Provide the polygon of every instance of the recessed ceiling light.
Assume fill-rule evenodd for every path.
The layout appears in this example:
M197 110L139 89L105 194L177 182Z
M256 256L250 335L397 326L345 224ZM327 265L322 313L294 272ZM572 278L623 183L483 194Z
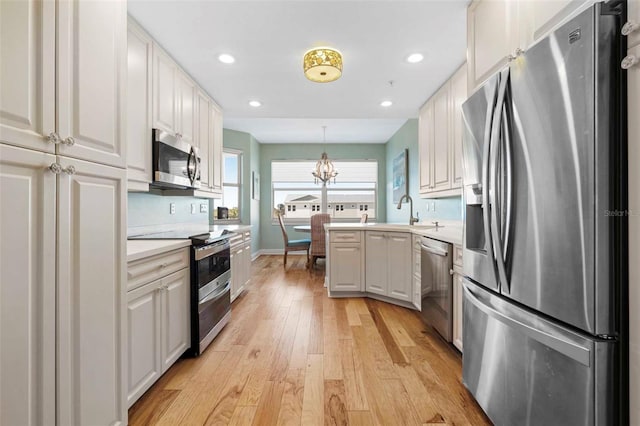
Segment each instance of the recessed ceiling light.
M222 54L218 56L219 61L226 64L230 64L235 62L235 58L229 54Z
M257 107L256 108L261 106L262 105L260 101L254 100L253 100L249 102L249 105L253 107Z
M414 53L410 55L409 55L406 60L410 63L417 63L423 60L424 58L422 54L418 53Z
M386 100L384 101L382 101L380 105L383 107L390 107L392 105L392 101Z

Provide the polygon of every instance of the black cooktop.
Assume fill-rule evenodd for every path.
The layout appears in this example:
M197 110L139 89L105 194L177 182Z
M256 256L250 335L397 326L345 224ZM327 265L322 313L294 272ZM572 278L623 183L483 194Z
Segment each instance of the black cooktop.
M232 231L226 230L211 232L207 230L203 230L200 234L193 231L169 231L149 233L128 236L128 239L133 240L143 240L166 239L189 239L192 241L192 245L197 246L211 244L215 242L229 238L233 233Z

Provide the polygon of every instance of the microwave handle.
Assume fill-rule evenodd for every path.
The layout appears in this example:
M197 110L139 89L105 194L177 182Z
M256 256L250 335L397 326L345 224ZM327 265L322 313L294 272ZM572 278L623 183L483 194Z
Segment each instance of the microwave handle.
M192 185L193 185L196 179L197 173L197 162L194 150L191 148L188 159L187 164L187 169L188 177ZM192 173L190 165L193 161L194 165L194 170Z

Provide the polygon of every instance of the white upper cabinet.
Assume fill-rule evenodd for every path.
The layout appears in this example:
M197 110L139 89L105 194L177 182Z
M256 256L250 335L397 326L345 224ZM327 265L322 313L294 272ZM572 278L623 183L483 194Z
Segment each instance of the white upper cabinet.
M56 131L55 124L55 3L47 1L0 1L0 143L8 143L51 153L55 153L55 145L47 141L47 136Z
M529 0L520 4L519 19L520 31L525 34L520 37L525 43L522 48L527 47L530 43L543 37L566 18L582 7L593 3L593 0Z
M630 48L640 44L640 0L628 0L628 21L629 25L633 25L633 31L629 33L627 38L628 48Z
M173 134L178 133L177 118L178 109L177 104L176 76L178 71L176 66L172 59L158 46L154 44L153 49L153 127L158 128Z
M212 172L211 187L214 191L222 192L223 166L223 119L222 110L216 105L212 104L213 122L213 142L211 147L212 151L211 156L211 168Z
M448 82L435 94L434 98L434 107L433 122L434 132L433 155L433 161L432 165L433 171L433 185L432 189L436 191L445 189L449 189L449 143L450 125L449 121L450 111L450 86Z
M0 347L2 351L0 358L0 416L2 425L56 425L55 365L56 335L55 317L56 301L56 257L55 253L56 237L56 176L47 169L55 160L55 155L0 144ZM5 2L0 3L4 13Z
M452 120L452 125L450 149L450 171L449 175L451 188L458 188L462 187L463 172L462 169L462 140L464 131L462 117L462 104L467 100L467 67L463 66L455 73L450 82L451 86Z
M126 42L126 1L58 1L57 6L57 109L57 131L61 139L68 142L58 144L58 154L118 167L126 168L125 130L127 49Z
M184 72L177 72L177 105L179 109L178 116L178 132L180 139L190 144L194 142L195 118L194 108L195 90L195 85Z
M419 115L419 147L420 169L420 192L422 193L430 191L432 187L431 164L432 163L431 159L433 155L434 130L433 121L433 101L429 100L420 110Z
M467 21L467 50L469 70L469 87L476 88L508 62L509 55L513 54L516 48L517 20L517 2L508 0L485 0L473 2L468 8Z
M58 402L58 424L115 425L127 423L126 389L126 330L124 320L126 313L125 297L126 239L126 170L60 157L58 161L64 169L73 173L59 173L58 192L58 234L57 239L58 277L57 324L58 352L57 362Z
M148 191L148 184L152 182L152 144L151 140L152 100L151 94L152 88L152 40L130 17L128 25L128 39L127 114L127 164L128 190L137 190Z
M421 196L430 198L460 195L462 182L462 114L461 107L467 97L466 84L466 65L463 65L425 104L421 109L419 115L419 134L420 192Z
M199 90L196 97L197 125L197 130L195 140L195 145L199 146L201 161L201 180L202 188L210 188L211 162L211 149L213 134L213 114L210 105L209 97L203 92Z

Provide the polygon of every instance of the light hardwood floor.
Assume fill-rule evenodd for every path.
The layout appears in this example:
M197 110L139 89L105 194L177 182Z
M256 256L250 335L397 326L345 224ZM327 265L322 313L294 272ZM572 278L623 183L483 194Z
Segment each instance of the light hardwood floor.
M282 256L262 256L252 263L252 286L233 303L231 321L200 358L179 360L129 411L130 425L277 425L374 425L422 425L426 424L481 425L491 423L461 383L461 356L430 328L424 326L414 311L369 299L329 299L323 286L324 263L311 272L304 267L305 257L290 256L286 270L282 264Z

